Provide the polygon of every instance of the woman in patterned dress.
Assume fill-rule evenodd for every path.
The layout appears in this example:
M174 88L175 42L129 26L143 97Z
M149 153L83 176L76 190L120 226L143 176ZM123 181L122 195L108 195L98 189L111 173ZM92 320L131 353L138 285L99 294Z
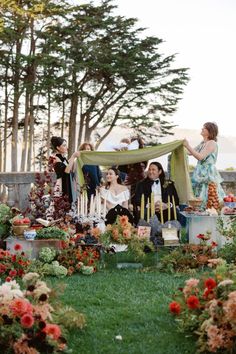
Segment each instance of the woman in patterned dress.
M192 180L193 190L196 197L200 197L202 200L202 207L205 208L207 203L208 195L208 184L213 181L217 187L219 201L222 201L225 194L221 185L222 181L223 181L220 175L215 166L217 158L218 152L217 138L218 132L218 127L215 123L211 122L206 122L203 126L201 133L203 140L198 146L194 148L190 146L188 141L185 138L184 145L190 154L198 160L197 165L194 170L192 176Z

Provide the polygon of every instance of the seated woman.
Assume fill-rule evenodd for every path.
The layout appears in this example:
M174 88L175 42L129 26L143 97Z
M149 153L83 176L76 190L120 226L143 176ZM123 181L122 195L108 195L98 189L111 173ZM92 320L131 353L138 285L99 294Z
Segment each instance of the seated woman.
M106 202L107 211L108 211L118 205L119 205L127 209L128 207L128 202L130 197L130 193L127 187L121 184L121 180L119 176L119 170L114 167L110 167L106 175L106 185L100 189L101 198Z

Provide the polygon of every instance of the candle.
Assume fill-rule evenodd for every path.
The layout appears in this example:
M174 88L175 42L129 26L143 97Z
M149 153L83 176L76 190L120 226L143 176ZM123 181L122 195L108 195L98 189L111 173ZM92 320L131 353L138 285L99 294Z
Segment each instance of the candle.
M148 197L147 204L147 222L149 222L150 216L150 206L149 199Z
M151 216L152 218L155 214L155 207L154 198L154 194L152 191L151 196Z
M164 224L163 211L162 200L160 200L160 212L161 224Z
M81 216L84 216L84 196L82 191L80 202L81 206Z
M105 219L106 213L106 198L104 198L103 212L104 217Z
M89 215L88 214L88 202L87 193L88 192L84 191L84 200L85 206L84 204L85 216Z
M172 220L171 219L170 206L170 197L168 194L168 221Z
M101 215L101 197L99 192L98 194L98 216L100 219Z
M92 193L90 200L90 209L89 209L91 217L93 214L93 206L94 196Z
M174 195L172 195L172 200L173 208L174 216L174 220L177 220L176 208Z
M143 219L144 219L144 194L142 194L141 199L141 205L140 218Z
M77 199L77 214L80 215L80 194Z

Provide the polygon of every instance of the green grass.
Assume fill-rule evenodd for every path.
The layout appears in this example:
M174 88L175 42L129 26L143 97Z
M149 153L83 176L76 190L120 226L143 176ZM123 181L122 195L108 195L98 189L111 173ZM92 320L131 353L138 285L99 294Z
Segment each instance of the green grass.
M168 305L172 298L172 294L178 287L183 285L186 276L175 276L161 273L155 268L146 270L124 269L119 270L111 267L102 270L91 276L74 275L63 280L66 284L66 288L62 296L63 303L72 306L86 316L87 326L81 331L75 330L70 332L69 341L69 346L74 354L142 354L189 354L196 353L195 342L196 338L179 333L173 317L169 312ZM52 285L57 284L59 280L50 278ZM116 335L122 335L122 340L115 339Z

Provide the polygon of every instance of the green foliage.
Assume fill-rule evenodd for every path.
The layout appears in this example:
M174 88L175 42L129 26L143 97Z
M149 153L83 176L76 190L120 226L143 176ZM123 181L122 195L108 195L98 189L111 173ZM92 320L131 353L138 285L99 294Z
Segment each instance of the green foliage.
M10 220L12 216L12 213L10 207L5 204L0 204L0 224L4 224Z
M226 243L218 252L218 256L226 260L228 264L229 263L235 263L236 261L236 238L234 238L231 243Z
M234 215L230 216L227 219L223 218L218 218L217 221L217 228L220 234L228 239L235 238L236 238L236 216Z
M50 263L55 259L56 255L56 250L54 248L44 247L39 251L39 260L45 263Z
M53 239L66 240L68 236L66 232L65 231L60 229L57 227L46 227L48 228L43 228L37 231L37 234L36 239Z

